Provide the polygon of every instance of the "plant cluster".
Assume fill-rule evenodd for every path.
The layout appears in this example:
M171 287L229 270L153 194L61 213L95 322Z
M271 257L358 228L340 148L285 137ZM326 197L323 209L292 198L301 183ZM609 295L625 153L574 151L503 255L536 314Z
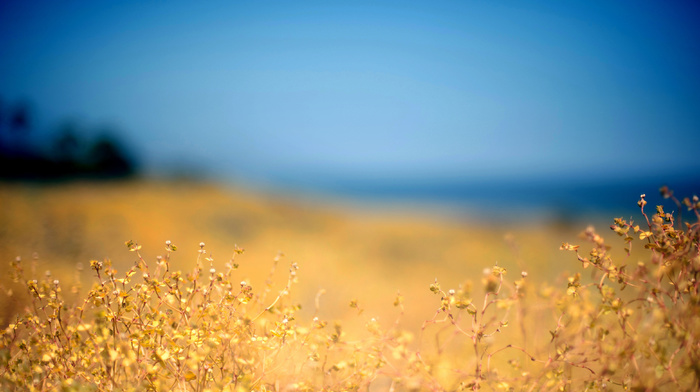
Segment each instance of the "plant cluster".
M700 293L697 279L700 268L700 203L696 197L679 201L664 187L661 194L674 201L680 212L674 216L659 206L650 218L645 211L645 195L639 201L645 228L618 217L610 228L624 239L626 258L616 261L604 239L590 226L582 235L592 246L586 253L578 245L562 244L561 249L574 252L584 271L568 276L558 286L535 285L523 270L515 281L507 279L507 270L497 265L485 271L478 291L470 281L455 289L443 289L437 280L428 287L439 300L435 314L414 334L400 327L405 301L399 293L393 302L399 317L390 326L364 314L356 299L349 302L366 325L366 332L351 336L341 323L319 319L320 291L316 298L316 314L305 320L298 316L301 307L289 293L297 280L298 265L290 262L285 286L275 291L273 276L283 256L275 257L270 276L259 290L236 277L237 259L243 250L237 247L221 272L202 242L194 269L189 274L170 270L170 260L177 247L168 241L163 255L150 264L139 254L140 246L131 240L125 244L137 256L133 267L120 276L109 260L89 262L97 281L85 294L77 284L70 288L72 301L58 280L25 280L21 261L12 261L13 278L24 286L32 299L31 306L0 334L0 387L5 390L59 390L292 391L419 390L442 391L469 390L700 390ZM632 245L641 240L645 259L632 259ZM695 213L694 223L680 219L681 206Z
M590 386L615 385L634 390L700 390L700 296L698 278L700 267L700 226L698 222L700 206L697 196L680 201L664 186L660 191L665 198L672 199L678 209L677 215L666 212L662 206L657 206L655 214L650 218L644 209L647 203L643 194L638 202L646 227L642 227L622 218L615 218L611 229L624 239L627 258L621 262L612 259L609 246L590 226L583 235L593 246L587 256L582 255L578 246L563 244L562 249L574 251L583 268L591 268L592 272L588 283L584 283L579 273L569 278L567 297L560 300L562 318L551 335L558 352L557 358L563 358L587 370L586 378ZM649 259L635 260L631 258L632 245L636 238L643 242ZM681 221L681 212L684 207L695 214L693 223Z

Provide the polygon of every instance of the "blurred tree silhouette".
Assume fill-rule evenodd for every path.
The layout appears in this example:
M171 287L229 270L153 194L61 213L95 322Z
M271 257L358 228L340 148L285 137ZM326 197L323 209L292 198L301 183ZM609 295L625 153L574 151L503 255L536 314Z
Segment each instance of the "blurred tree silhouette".
M126 176L134 174L134 165L127 157L120 145L113 137L113 133L104 133L98 138L90 148L88 154L88 161L92 171L100 175L114 177Z
M52 156L59 162L67 162L72 161L74 162L79 160L79 155L80 143L76 131L77 127L73 122L68 122L61 126L59 133L52 145Z
M16 107L14 111L11 115L10 122L10 130L16 133L28 133L30 127L29 112L28 106L26 103L22 103Z
M29 104L23 103L11 108L0 99L0 179L22 179L45 180L79 178L114 178L136 175L136 164L117 138L114 130L103 130L95 141L91 143L84 140L77 124L73 122L67 122L60 126L55 137L38 138L41 140L52 140L48 146L34 145L30 142L29 134L33 131Z

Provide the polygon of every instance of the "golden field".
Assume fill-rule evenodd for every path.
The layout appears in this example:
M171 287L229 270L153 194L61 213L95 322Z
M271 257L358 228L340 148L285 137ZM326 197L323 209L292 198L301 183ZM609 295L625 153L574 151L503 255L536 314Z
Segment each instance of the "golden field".
M700 323L695 316L700 309L699 256L700 223L678 220L659 206L643 225L620 218L598 227L544 220L490 223L413 207L365 208L336 202L270 195L208 183L142 180L121 182L77 182L58 184L3 184L0 188L0 256L11 266L1 280L3 334L0 346L0 386L15 390L66 390L301 391L584 390L697 390L700 386ZM700 202L695 198L682 200L686 207L700 217Z
M553 226L543 222L493 225L486 222L451 219L423 211L394 209L384 213L377 209L363 211L358 208L266 195L207 183L126 181L122 182L82 182L48 185L1 184L0 189L0 257L7 262L18 256L27 261L38 256L36 274L43 275L47 269L53 274L73 279L76 265L88 266L89 260L110 258L120 272L129 268L136 260L123 244L130 239L141 245L145 258L153 260L163 252L165 240L169 240L179 248L173 259L174 266L186 270L191 270L201 241L220 267L231 258L235 245L246 250L239 259L241 279L249 279L253 285L263 283L278 252L285 253L285 262L294 261L300 265L300 283L296 293L303 304L311 304L318 291L325 288L321 310L333 318L344 318L350 300L356 298L369 315L380 315L390 308L397 291L402 293L414 319L409 323L419 323L432 316L435 300L427 289L436 277L445 286L456 287L468 279L478 282L484 269L497 264L516 274L525 269L537 280L551 281L564 271L576 268L575 260L558 249L562 242L572 242L585 226ZM85 270L81 276L89 284L94 274ZM9 315L6 302L2 323L7 324Z

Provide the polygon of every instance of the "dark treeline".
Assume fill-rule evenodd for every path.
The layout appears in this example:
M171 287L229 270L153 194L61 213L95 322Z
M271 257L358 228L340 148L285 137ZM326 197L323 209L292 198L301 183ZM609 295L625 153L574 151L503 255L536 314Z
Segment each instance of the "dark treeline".
M128 177L137 174L137 168L133 157L124 147L121 141L115 136L116 132L108 130L101 130L86 132L97 136L89 140L77 124L68 122L50 131L36 130L28 103L21 103L12 105L0 100L0 179L31 180L52 180L82 178L115 178Z

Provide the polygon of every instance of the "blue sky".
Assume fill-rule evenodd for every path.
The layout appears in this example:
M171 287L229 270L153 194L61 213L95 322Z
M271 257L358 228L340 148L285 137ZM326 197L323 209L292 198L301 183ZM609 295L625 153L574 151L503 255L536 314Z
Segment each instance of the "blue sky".
M41 127L50 128L65 119L75 119L87 129L111 125L139 153L145 166L152 169L192 164L225 177L261 179L347 176L381 178L412 177L462 178L479 177L576 176L589 177L668 172L682 168L700 170L697 152L700 145L700 7L689 2L615 1L429 1L304 1L300 2L250 1L144 1L122 2L78 1L5 1L0 7L0 98L7 103L29 100Z

